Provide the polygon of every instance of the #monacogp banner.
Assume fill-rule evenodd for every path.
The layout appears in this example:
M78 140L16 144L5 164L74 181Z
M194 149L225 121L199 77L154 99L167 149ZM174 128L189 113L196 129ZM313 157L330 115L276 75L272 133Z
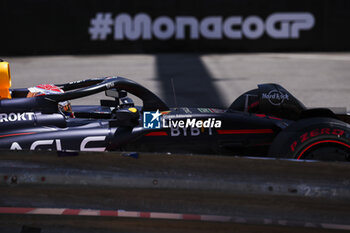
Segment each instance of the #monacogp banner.
M96 0L26 0L20 1L2 0L0 11L3 20L1 41L6 45L0 50L2 54L15 54L118 53L161 52L249 52L272 51L341 51L350 49L349 41L350 35L347 25L350 21L350 1L342 0L217 0L171 0L167 1L157 0L106 0L102 1Z

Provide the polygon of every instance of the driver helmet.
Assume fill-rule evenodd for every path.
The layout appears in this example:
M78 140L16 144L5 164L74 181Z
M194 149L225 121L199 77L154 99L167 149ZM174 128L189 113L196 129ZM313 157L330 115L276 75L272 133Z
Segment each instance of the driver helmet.
M27 96L28 98L38 96L40 96L52 94L61 94L65 92L60 88L56 86L53 84L42 84L40 85L36 85L38 86L28 88L28 92ZM74 113L73 113L71 105L69 101L58 102L58 108L60 112L66 116L74 118Z

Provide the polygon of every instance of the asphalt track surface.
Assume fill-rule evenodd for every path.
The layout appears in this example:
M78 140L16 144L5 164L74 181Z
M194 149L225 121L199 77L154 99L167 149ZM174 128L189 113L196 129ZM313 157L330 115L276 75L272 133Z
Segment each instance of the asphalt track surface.
M0 232L20 232L23 225L33 228L42 229L42 233L66 232L214 232L344 232L350 229L349 219L349 184L350 176L348 164L336 163L328 164L320 162L302 162L279 160L239 158L229 157L197 156L190 157L183 155L140 154L137 159L116 153L84 153L79 156L59 156L55 153L18 152L14 153L2 152L0 166ZM145 213L159 213L155 216L136 216L139 211ZM179 218L164 215L178 213L184 216ZM11 211L11 207L21 207L28 210ZM32 229L21 233L37 232ZM103 214L99 210L115 213Z
M208 107L228 107L234 99L246 91L253 89L260 83L279 83L304 103L308 107L346 107L350 109L350 62L350 53L271 53L255 54L220 54L167 54L131 55L63 56L9 57L3 57L11 64L12 82L14 88L34 86L45 83L62 83L70 81L97 77L112 76L120 76L128 78L140 83L160 96L169 106ZM99 104L97 100L104 95L98 95L74 101L75 104ZM174 83L177 102L175 104L171 83L172 78Z

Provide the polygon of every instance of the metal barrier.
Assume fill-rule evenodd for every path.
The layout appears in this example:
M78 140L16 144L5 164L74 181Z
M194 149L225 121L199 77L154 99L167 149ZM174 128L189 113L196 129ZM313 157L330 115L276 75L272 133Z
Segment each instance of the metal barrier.
M290 227L300 231L300 227L317 230L350 230L350 164L333 162L319 162L213 156L155 154L139 153L85 153L27 152L20 151L12 152L2 151L0 157L0 226L13 223L22 224L19 220L11 217L10 212L23 220L24 214L43 214L40 218L51 214L62 215L66 209L76 209L71 213L103 216L104 211L112 211L112 216L132 217L154 219L226 222L232 224L242 224L247 227L252 225ZM128 215L128 211L134 214Z

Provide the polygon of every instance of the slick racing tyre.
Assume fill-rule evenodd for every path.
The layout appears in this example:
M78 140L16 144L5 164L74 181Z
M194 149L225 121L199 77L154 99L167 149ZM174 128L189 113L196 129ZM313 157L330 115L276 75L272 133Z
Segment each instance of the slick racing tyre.
M296 159L315 160L347 161L350 161L350 125L335 119L329 118L308 118L293 123L277 135L270 148L269 152L269 156L278 157L283 157Z

